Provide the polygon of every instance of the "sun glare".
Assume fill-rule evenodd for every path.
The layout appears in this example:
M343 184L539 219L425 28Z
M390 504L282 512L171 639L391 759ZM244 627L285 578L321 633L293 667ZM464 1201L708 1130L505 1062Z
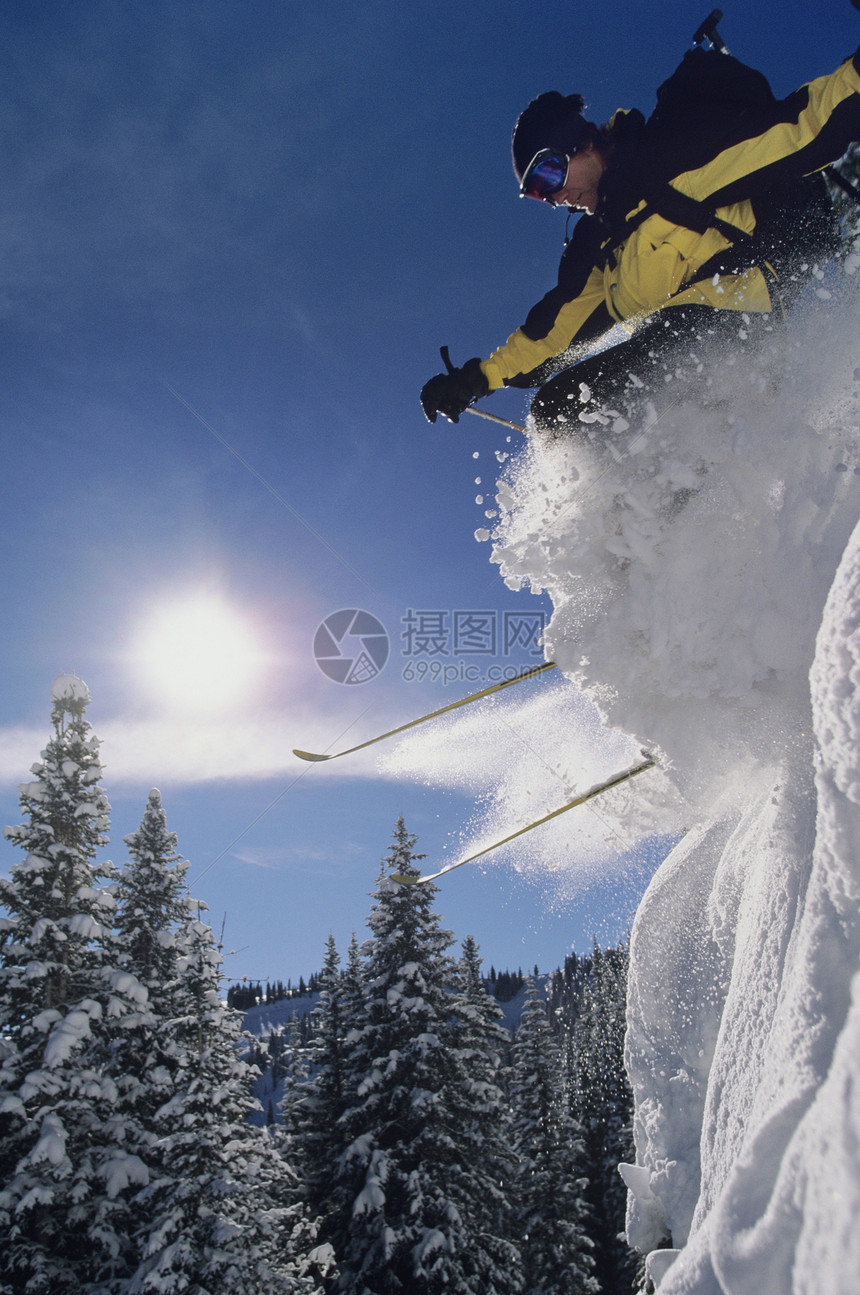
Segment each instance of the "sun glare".
M133 662L142 675L138 682L162 702L187 709L213 711L231 708L248 698L260 676L263 664L263 651L247 619L221 599L212 595L199 595L158 608L148 616L133 649Z

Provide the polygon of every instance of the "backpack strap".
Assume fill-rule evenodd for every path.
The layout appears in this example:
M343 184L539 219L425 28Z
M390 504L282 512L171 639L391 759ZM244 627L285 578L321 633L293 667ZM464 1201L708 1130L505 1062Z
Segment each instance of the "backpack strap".
M627 219L618 234L604 242L599 259L602 266L608 265L614 269L616 264L614 250L655 213L669 222L702 235L710 228L718 230L732 246L711 259L696 278L711 277L718 270L709 268L714 263L728 258L737 269L744 269L756 263L757 242L755 233L750 234L717 216L715 207L711 204L688 197L667 184L649 193L642 207Z
M712 279L717 274L738 274L758 264L762 258L759 255L760 243L755 234L749 234L716 217L711 225L730 241L731 246L717 253L701 266L692 283L701 282Z
M715 223L715 207L711 204L694 199L665 184L646 195L646 205L643 213L636 213L634 229L651 215L656 213L672 224L681 226L702 235Z

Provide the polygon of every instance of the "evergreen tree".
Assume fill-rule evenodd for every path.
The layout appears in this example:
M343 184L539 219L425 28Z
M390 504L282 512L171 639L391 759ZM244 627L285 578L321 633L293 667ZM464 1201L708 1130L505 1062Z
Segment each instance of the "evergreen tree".
M160 1047L165 1071L171 1074L170 1096L151 1113L151 1129L155 1136L152 1182L138 1196L141 1211L140 1263L127 1288L128 1294L188 1292L198 1295L278 1295L319 1289L309 1256L315 1236L297 1199L295 1175L276 1150L266 1129L249 1123L248 1117L257 1104L250 1095L255 1073L239 1056L240 1018L220 1001L220 956L210 927L199 917L202 906L186 897L184 917L173 942L176 973L168 991L172 1016L162 1021Z
M116 937L122 966L146 989L148 1014L128 1023L113 1047L113 1064L122 1093L125 1115L151 1129L154 1112L173 1094L179 1066L170 1026L184 1008L183 988L179 975L180 948L177 941L188 920L188 893L184 878L189 864L178 855L176 835L168 831L159 791L151 790L139 829L124 838L130 858L118 875Z
M341 990L343 1020L348 1024L358 1020L364 1003L364 991L361 947L354 932L348 948L346 965L342 973Z
M288 1040L283 1027L279 1026L271 1031L268 1037L268 1057L270 1069L269 1082L270 1091L274 1092L280 1083L285 1072L285 1056L288 1052Z
M313 1078L303 1083L294 1081L287 1086L283 1103L285 1148L292 1164L302 1180L311 1211L324 1215L329 1211L336 1165L343 1150L340 1120L344 1110L344 1053L346 1026L343 1011L343 979L340 969L340 960L333 936L329 936L321 980L320 1000L312 1012L312 1036L306 1051L306 1063Z
M472 936L464 938L458 970L458 991L452 1003L453 1016L451 1048L456 1067L447 1095L451 1114L450 1137L457 1149L455 1161L445 1169L446 1194L459 1215L470 1244L461 1262L463 1288L481 1295L485 1292L518 1292L522 1290L521 1254L510 1234L510 1203L506 1188L514 1178L516 1161L511 1148L511 1119L504 1088L509 1078L510 1034L502 1022L503 1015L495 999L488 994L481 973L480 951Z
M627 947L601 951L595 942L589 973L584 982L578 1014L570 1034L568 1062L572 1113L582 1129L585 1154L584 1165L589 1182L585 1193L591 1209L590 1233L595 1241L596 1271L602 1290L623 1295L636 1288L636 1257L624 1240L626 1192L617 1164L634 1160L632 1137L633 1099L624 1063L626 1020Z
M130 856L118 875L116 937L122 965L146 990L148 1011L129 1021L113 1043L111 1066L119 1090L123 1140L147 1165L148 1177L161 1184L174 1171L165 1154L158 1112L173 1096L184 1080L184 1050L177 1046L175 1023L187 1007L180 969L183 952L181 939L188 922L189 898L184 878L189 864L178 855L176 835L168 831L159 791L151 790L139 829L124 838ZM154 1217L152 1205L158 1189L154 1186L131 1198L128 1230L134 1241L129 1278L139 1281L145 1251L144 1272L151 1264L150 1233Z
M601 1289L592 1274L594 1265L590 1252L592 1244L586 1233L585 1181L581 1176L582 1147L578 1128L569 1114L568 1098L562 1080L561 1062L545 1007L537 997L533 980L529 982L529 996L514 1039L511 1097L513 1116L513 1145L519 1159L515 1185L515 1210L526 1278L525 1295L591 1295Z
M107 843L109 805L100 786L99 744L83 716L90 699L85 683L73 676L59 676L52 688L53 735L19 797L27 821L4 831L7 838L27 853L24 861L11 868L9 880L0 879L0 904L7 914L0 923L0 1232L4 1239L0 1290L34 1295L112 1289L127 1260L122 1194L129 1184L146 1182L146 1166L125 1151L117 1117L118 1091L108 1066L118 1023L146 997L132 977L118 972L111 937L114 903L109 887L113 866L96 862L96 851Z
M404 886L393 881L389 873L417 874L414 840L400 818L395 829L394 842L380 876L369 921L372 937L366 944L362 979L363 1001L348 1037L350 1046L345 1071L346 1110L342 1119L345 1149L340 1165L332 1227L341 1274L340 1290L381 1295L397 1292L472 1292L493 1295L491 1286L473 1286L468 1274L468 1250L474 1239L448 1192L460 1152L452 1132L456 1064L452 1050L450 986L454 967L447 951L452 939L431 909L434 886Z

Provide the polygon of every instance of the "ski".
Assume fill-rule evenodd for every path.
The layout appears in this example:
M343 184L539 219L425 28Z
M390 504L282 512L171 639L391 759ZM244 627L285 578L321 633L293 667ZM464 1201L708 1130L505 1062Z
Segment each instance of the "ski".
M618 773L577 796L567 803L479 851L467 857L445 867L434 873L418 875L392 874L392 879L400 884L413 885L434 881L452 871L474 861L576 807L631 779L655 766L656 760L649 755L645 760Z
M350 748L332 753L315 753L293 748L293 754L303 760L313 762L322 762L349 755L399 734L433 719L538 675L555 667L555 663L547 662L520 674L426 714Z

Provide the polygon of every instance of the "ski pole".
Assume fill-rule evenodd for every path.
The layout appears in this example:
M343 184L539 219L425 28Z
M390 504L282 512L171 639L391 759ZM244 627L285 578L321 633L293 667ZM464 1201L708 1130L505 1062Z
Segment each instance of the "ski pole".
M860 190L838 171L835 166L831 164L823 169L823 174L827 177L840 188L860 206ZM860 0L858 0L858 7L860 7Z
M505 419L474 406L467 406L465 413L467 412L498 424L523 434L528 435L527 429L521 424Z
M705 39L709 40L714 49L728 56L729 52L717 30L717 25L723 18L722 10L714 9L703 21L692 38L693 47L701 44Z

